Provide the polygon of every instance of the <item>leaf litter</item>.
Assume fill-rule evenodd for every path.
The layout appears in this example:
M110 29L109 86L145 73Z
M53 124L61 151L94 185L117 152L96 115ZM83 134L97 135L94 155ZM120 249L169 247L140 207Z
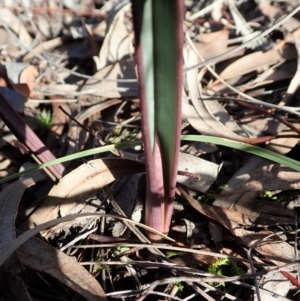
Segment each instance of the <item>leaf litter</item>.
M170 238L164 247L148 242L138 228L129 223L102 217L106 214L122 215L141 223L145 186L142 148L133 147L71 162L61 180L57 184L41 173L1 185L0 256L16 242L18 236L46 222L57 219L57 224L42 231L19 247L2 266L0 297L21 300L47 299L53 297L63 300L105 300L112 297L134 300L153 297L155 301L163 298L216 300L223 297L227 300L298 300L295 294L299 288L298 243L299 173L263 159L227 148L203 143L184 142L181 148L182 153L178 174L178 188ZM47 146L57 157L117 141L140 140L139 103L130 4L126 1L65 2L52 1L43 6L36 0L29 6L8 1L0 5L1 54L0 91ZM270 28L296 7L297 2L241 1L187 1L185 21L186 42L183 52L187 68L218 56L218 60L205 67L186 72L184 88L182 133L211 135L255 144L299 160L299 129L297 116L290 112L298 110L299 66L299 14L290 17L264 37L248 43L255 36ZM1 178L13 174L30 159L30 153L1 122L0 162ZM221 255L238 264L249 278L248 283L238 279L227 282L226 277L243 277L226 270L213 281L194 283L190 277L198 273L200 279L209 279L208 268ZM41 126L40 114L44 109L51 113L52 124ZM102 213L98 217L72 220L71 215ZM177 249L171 258L167 256L166 248ZM59 223L59 218L70 217L69 222ZM240 45L246 45L233 53L229 51ZM181 281L168 283L175 275ZM255 100L263 101L267 106L258 105ZM174 263L182 268L172 270ZM184 252L188 247L193 257ZM225 287L212 285L225 282Z

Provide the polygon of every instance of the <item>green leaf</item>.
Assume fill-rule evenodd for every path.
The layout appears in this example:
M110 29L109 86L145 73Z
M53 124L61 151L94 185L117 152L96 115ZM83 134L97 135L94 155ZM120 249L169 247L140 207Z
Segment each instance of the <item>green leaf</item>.
M81 158L88 156L94 155L114 150L137 145L141 144L141 141L136 141L132 142L127 142L116 144L107 145L92 149L79 152L56 159L36 166L25 170L7 177L0 179L0 183L4 183L8 181L12 180L28 173L61 163Z
M159 139L162 155L163 170L165 174L164 178L165 190L168 195L170 187L171 176L174 167L175 151L175 147L178 140L177 123L178 106L178 102L181 103L177 98L178 77L177 75L178 55L176 51L177 47L177 25L176 12L177 2L173 0L157 0L153 2L155 19L154 28L154 54L155 76L155 108L156 114L155 122Z
M210 143L227 147L232 148L243 151L262 157L271 161L277 163L281 164L299 172L300 172L300 162L282 155L259 147L236 141L228 139L210 136L200 135L182 135L181 138L182 141L193 141ZM118 149L139 145L143 142L139 140L138 141L126 142L104 146L80 152L70 155L59 158L26 170L22 172L7 177L0 180L0 184L9 181L27 173L31 172L57 164L101 153Z
M300 172L300 162L269 150L268 150L252 145L224 138L220 138L211 136L199 135L184 135L180 137L184 141L194 141L211 143L228 147L247 152L261 157L269 160L283 165Z
M150 143L152 151L154 150L155 130L155 91L154 85L155 73L155 67L153 63L154 57L154 43L153 39L154 34L153 29L153 17L152 0L142 1L143 5L141 25L141 32L140 36L141 42L142 62L142 66L144 73L146 100L147 111L146 109L148 126L150 137Z
M181 117L182 75L183 56L182 52L183 44L183 2L179 0L132 0L137 62L141 103L142 129L145 152L147 179L146 215L145 220L148 225L164 233L168 232L172 211L172 205L175 192L176 176L178 161L180 138Z

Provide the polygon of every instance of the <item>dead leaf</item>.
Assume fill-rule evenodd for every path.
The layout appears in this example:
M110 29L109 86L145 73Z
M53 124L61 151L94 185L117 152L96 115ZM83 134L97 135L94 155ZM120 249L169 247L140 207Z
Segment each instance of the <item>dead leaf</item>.
M32 91L35 85L35 80L38 75L38 73L37 69L33 66L21 63L8 63L6 64L7 76L9 81L12 86L17 92L26 97L29 97L30 92Z
M31 173L30 177L25 177L14 182L9 185L4 189L0 193L0 221L1 219L0 228L0 254L14 241L16 237L15 230L15 221L16 215L18 211L18 206L22 196L27 188L33 186L38 181L45 180L45 175L42 171L37 171L39 172Z
M194 43L196 48L202 57L206 60L207 60L220 55L226 52L227 50L227 45L229 36L229 32L227 28L223 28L222 30L215 32L203 34L205 33L203 33L196 35Z
M187 72L187 83L189 90L190 97L195 109L199 116L197 121L191 120L189 115L185 114L186 117L193 127L198 130L203 129L199 131L203 134L216 135L222 135L222 136L227 134L236 137L234 138L240 137L236 134L235 134L222 124L209 112L201 99L200 87L198 80L198 73L197 69ZM199 60L197 56L193 50L187 50L186 55L186 59L188 67L189 66L197 64ZM231 120L228 114L225 110L225 112L228 116L227 120ZM242 130L240 128L238 129L241 135ZM205 124L205 127L202 125Z
M39 171L29 177L25 177L12 183L0 192L0 221L1 219L0 228L0 255L11 245L16 238L15 220L18 210L18 206L22 196L27 188L36 184L37 181L45 180L45 174ZM17 273L22 268L14 253L12 254L8 260L6 260L0 272L0 278L3 278L0 284L0 288L8 294L13 293L16 288L18 291L18 295L15 300L21 300L19 297L22 296L23 300L30 300L24 284L22 280ZM3 289L4 282L8 286ZM4 270L7 274L3 273Z
M295 73L296 71L296 66L294 61L289 61L291 62L286 62L279 66L268 68L267 70L260 74L253 80L245 85L244 85L239 89L248 90L252 90L252 92L254 88L264 87L269 84L270 84L284 80L290 80ZM222 89L218 88L217 87L217 91L220 91Z
M220 224L231 232L234 237L238 237L247 247L252 247L258 240L263 241L255 247L255 251L256 251L263 255L267 256L268 259L278 265L282 265L284 262L294 260L294 248L288 243L283 241L276 236L264 241L263 240L273 232L269 231L262 231L258 233L251 231L245 230L243 226L249 226L253 225L249 218L245 215L231 209L227 209L200 203L190 196L181 188L180 192L193 208L203 215L212 219Z
M135 68L135 61L133 57L128 57L120 59L117 63L110 64L102 69L101 69L94 74L93 78L89 79L83 86L81 90L84 91L92 90L94 92L92 94L96 96L100 96L108 98L133 97L138 97L138 89L137 78ZM116 81L118 80L133 80L128 82ZM84 98L83 94L79 99L79 100ZM107 80L102 80L105 78Z
M180 192L193 208L205 216L214 220L230 231L232 230L232 222L234 225L253 226L252 222L244 215L234 210L222 208L215 206L204 204L197 201L192 197L187 194L183 189L179 188Z
M281 190L285 190L300 189L300 173L293 170L287 167L277 164L273 164L261 167L254 172L249 179L246 184L230 192L227 194L241 193L251 191Z
M217 223L213 220L209 220L208 223L208 225L210 233L215 245L220 253L222 253L223 245L223 241L222 243L223 237L223 233L222 226L218 223Z
M215 145L213 145L201 142L192 142L185 144L179 148L182 153L186 153L197 157L202 155L204 154L208 154L216 152L218 149L219 148Z
M59 37L56 38L48 41L46 41L42 43L37 46L23 58L23 62L26 63L30 62L35 56L36 54L40 54L44 51L50 51L57 47L62 45L63 43L63 38Z
M73 258L43 242L35 238L31 238L19 247L17 251L18 257L22 264L38 271L46 273L57 279L72 289L80 294L89 301L105 301L106 299L104 291L97 280L83 267Z
M248 165L243 168L232 178L235 182L231 181L230 190L226 189L218 197L214 204L226 208L233 208L239 212L244 214L255 224L262 225L293 224L293 219L295 215L294 211L284 207L280 204L277 204L264 206L264 202L260 202L260 206L256 200L258 191L275 190L286 190L299 189L300 185L300 174L293 170L278 164L274 164L261 167L258 167L267 161L263 159L251 158L249 161L249 166L253 165L251 172ZM238 183L244 184L237 188ZM247 167L247 172L243 173L246 169Z
M280 8L270 4L268 1L261 1L260 5L260 9L263 14L268 17L268 18L277 20L284 16L284 13ZM299 22L296 18L292 17L285 21L282 26L288 31L291 32L295 30L299 27Z
M125 175L132 174L144 171L144 164L136 161L121 159L100 159L92 160L87 163L80 166L62 178L58 184L54 186L47 197L43 201L40 206L29 218L28 225L23 225L23 229L36 227L34 226L55 219L59 216L63 217L69 214L76 206L80 206L84 207L88 200L95 197L97 192L102 188L117 179Z
M270 66L282 61L287 60L292 60L297 58L297 52L295 48L291 46L286 46L281 50L277 50L279 49L273 48L266 52L260 51L249 54L238 59L234 62L229 65L226 69L221 72L219 76L223 79L226 80L239 76L255 71L259 70L259 68ZM217 79L213 84L208 87L212 88L218 81Z
M255 193L243 193L242 191L238 192L238 188L246 184L249 179L254 172L259 168L269 163L269 161L259 157L255 156L251 156L249 160L234 174L228 182L228 187L223 190L226 194L226 192L235 190L235 194L224 196L219 196L217 200L214 201L214 205L223 207L224 208L234 208L238 211L246 214L252 210L253 204L257 196ZM276 138L271 140L267 146L267 149L277 152L281 154L286 154L298 143L299 139L297 138L285 138L280 136L292 133L293 132L280 123L270 120L265 122L261 122L260 126L262 130L265 128L270 128L271 134L275 135L278 134Z
M265 141L271 138L271 136L265 137L252 138L244 137L244 132L230 117L227 111L216 101L207 101L203 100L200 93L201 89L198 77L198 73L197 69L187 72L187 82L189 93L194 110L190 106L185 99L183 102L183 115L196 130L203 134L222 137L251 144ZM193 50L189 49L185 53L185 59L188 66L196 65L199 61L198 57ZM196 115L194 111L198 113Z
M91 106L86 109L82 110L74 117L78 122L82 124L90 117L95 114L101 114L101 111L106 109L110 107L121 103L121 100L117 99L110 99L112 100L107 100L101 103ZM83 143L80 143L80 136L83 130L76 122L72 121L70 125L69 126L68 137L69 143L68 148L66 154L70 154L74 153L74 152L82 149ZM79 141L78 143L75 142Z
M63 133L66 124L68 119L66 115L59 107L61 107L65 110L68 111L69 107L65 103L61 103L53 102L52 105L53 114L52 115L51 127L48 134L45 144L49 149L51 149L55 148L57 144L59 139ZM50 98L55 99L55 96Z
M184 266L184 267L188 266L207 265L213 264L219 258L212 256L201 254L195 254L191 253L193 254L186 254L182 256L179 256L173 259L171 257L170 261L175 264ZM207 248L208 249L203 248L205 249L201 249L202 251L211 252L212 252L212 250Z
M30 35L27 31L25 27L17 16L15 16L9 8L1 7L0 22L2 22L8 26L19 38L21 42L27 45L29 45L32 41L32 39Z
M272 273L268 273L267 275L263 276L261 280L259 282L259 286L266 290L273 292L279 295L284 297L287 294L291 287L291 283L279 272L274 272ZM262 291L261 289L260 294L261 300L276 301L280 300L279 299L276 295L276 297L269 294L264 293L263 289ZM254 300L254 301L258 301L257 295L255 293Z
M34 85L35 78L37 74L37 71L35 67L22 64L23 63L9 63L4 64L0 64L0 82L1 92L9 101L9 102L17 112L23 112L24 105L30 92Z
M268 260L272 261L276 265L280 266L287 262L291 262L291 261L295 260L295 251L294 247L277 236L275 235L267 239L266 238L274 233L267 230L263 230L259 232L255 232L246 230L242 227L237 227L236 225L232 232L234 236L240 238L243 243L248 247L253 247L256 242L261 241L257 245L253 250L265 256Z
M118 8L118 12L114 11L110 16L109 20L113 20L108 26L108 32L107 32L99 54L100 61L98 66L100 70L105 67L109 64L118 62L126 57L134 55L133 40L133 32L128 30L126 23L126 15L130 9L130 4L126 4L124 1L123 7L119 5Z
M129 57L107 66L104 68L99 70L92 78L87 80L85 84L75 84L71 85L65 84L54 84L50 85L40 84L36 84L33 91L34 93L53 94L69 96L75 93L79 93L78 100L85 102L87 95L97 96L107 98L135 97L139 96L137 80L135 69L135 60L131 57ZM79 91L81 91L85 95L80 95ZM132 81L125 81L130 80Z
M187 175L187 176L181 174L177 176L177 182L195 190L203 192L207 191L209 188L215 181L218 175L220 169L220 165L213 163L191 155L183 153L179 154L178 170L183 173L191 174L192 176Z
M112 194L114 200L120 207L123 212L124 212L125 216L133 219L132 216L136 206L138 205L137 202L138 195L139 183L143 174L142 172L137 174L129 175L123 177L114 183L111 188ZM120 237L124 233L127 228L125 224L121 221L114 221L112 228L112 233L113 237ZM118 214L114 210L109 214ZM142 207L140 204L140 210ZM108 221L111 219L107 219Z
M7 245L12 243L16 236L15 233L15 219L18 209L18 205L24 192L29 186L34 185L34 181L31 179L27 179L23 180L17 180L16 182L12 183L3 190L1 191L0 196L0 221L1 219L0 228L0 252L1 254Z
M251 127L252 128L262 134L263 132L269 134L276 136L277 135L283 131L286 130L286 126L277 120L264 118L263 119L259 119L247 122L247 126ZM275 144L277 144L276 141L277 138L275 138L269 143L268 147L269 145L273 145L273 141L275 141ZM289 137L287 140L287 142L289 138L290 139Z

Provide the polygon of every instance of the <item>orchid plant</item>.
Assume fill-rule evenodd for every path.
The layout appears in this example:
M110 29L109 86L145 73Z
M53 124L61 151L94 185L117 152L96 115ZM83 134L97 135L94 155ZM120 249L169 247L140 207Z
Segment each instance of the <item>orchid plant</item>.
M180 142L181 120L182 74L183 57L182 53L183 45L183 23L184 3L180 0L132 0L132 5L135 39L136 58L138 72L141 107L143 140L145 153L145 160L147 180L147 187L145 207L145 224L163 233L168 233L171 220L175 190ZM150 240L161 240L159 235L149 234Z

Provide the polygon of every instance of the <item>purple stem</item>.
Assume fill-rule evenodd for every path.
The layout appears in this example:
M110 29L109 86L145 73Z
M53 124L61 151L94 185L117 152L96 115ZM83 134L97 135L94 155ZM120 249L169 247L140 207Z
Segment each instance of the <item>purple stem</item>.
M45 163L50 161L56 159L55 157L32 130L24 121L21 116L17 113L9 103L5 97L0 93L0 117L13 134L15 135L19 142L23 143L39 160L40 162ZM57 164L46 168L58 179L62 177L65 170L64 166L61 164Z

